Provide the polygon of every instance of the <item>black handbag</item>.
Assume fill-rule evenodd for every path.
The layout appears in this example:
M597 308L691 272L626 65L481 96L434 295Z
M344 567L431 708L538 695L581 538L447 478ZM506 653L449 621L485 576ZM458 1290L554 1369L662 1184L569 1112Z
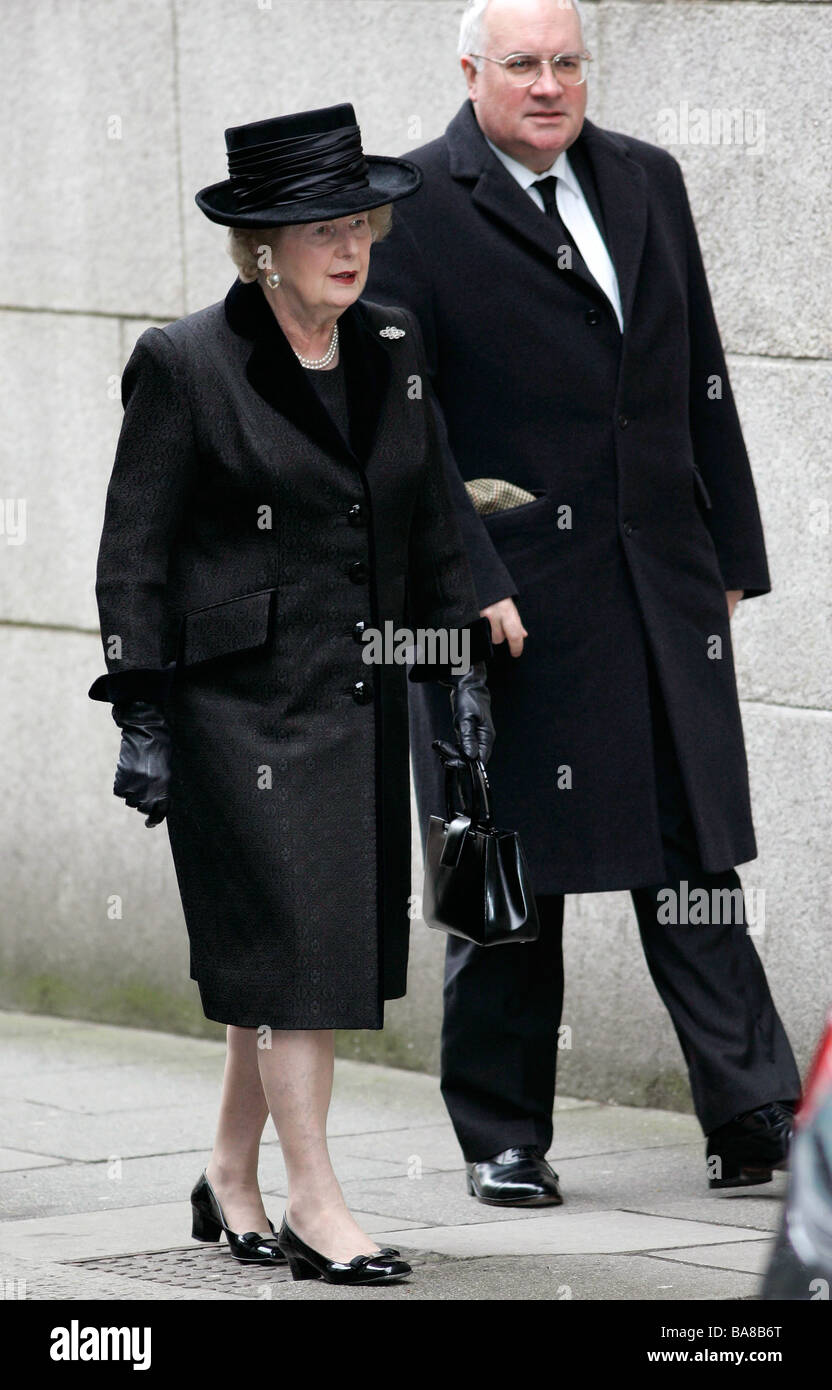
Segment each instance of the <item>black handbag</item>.
M469 758L438 739L431 744L442 760L445 772L446 819L431 815L429 821L425 858L422 915L427 926L458 936L480 946L537 940L539 933L539 920L525 855L517 831L499 830L494 825L489 783L482 761ZM470 811L454 809L459 773L464 766L469 773Z

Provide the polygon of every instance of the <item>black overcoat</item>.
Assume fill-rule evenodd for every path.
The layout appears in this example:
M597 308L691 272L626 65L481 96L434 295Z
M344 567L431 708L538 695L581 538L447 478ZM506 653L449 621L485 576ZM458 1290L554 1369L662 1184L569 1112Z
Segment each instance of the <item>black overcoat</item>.
M451 502L433 417L418 387L426 372L418 324L412 314L358 301L339 320L349 413L349 441L343 438L284 336L258 285L237 281L223 301L139 337L123 377L124 420L106 500L96 585L107 671L91 686L90 698L116 701L140 695L164 699L173 738L171 807L166 821L189 935L191 967L207 1017L236 1025L288 1028L381 1028L384 1000L406 992L410 875L407 666L363 662L362 627L469 628L473 660L490 650L488 622L479 618L475 589ZM412 680L434 680L448 669L425 664L410 668Z
M462 478L503 477L536 493L536 501L480 519L455 492L481 607L513 594L529 634L519 659L500 643L488 668L497 738L489 768L498 822L520 830L538 892L611 890L664 880L650 725L647 653L655 660L705 868L717 872L756 855L725 589L761 594L770 588L757 502L680 167L666 151L586 122L569 155L615 263L623 304L623 338L610 305L577 254L570 269L560 267L554 226L490 151L467 100L442 137L407 155L424 173L422 189L397 210L391 235L375 249L368 291L377 300L403 304L418 313L451 450ZM429 736L447 732L447 711L426 686L411 689L414 770L422 827L442 798Z

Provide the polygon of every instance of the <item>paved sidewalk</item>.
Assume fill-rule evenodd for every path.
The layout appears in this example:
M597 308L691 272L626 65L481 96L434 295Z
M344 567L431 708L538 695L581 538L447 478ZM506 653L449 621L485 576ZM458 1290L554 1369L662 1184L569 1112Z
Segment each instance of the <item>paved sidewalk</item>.
M560 1099L550 1160L560 1175L565 1201L561 1208L500 1211L466 1196L461 1155L433 1076L338 1060L329 1131L333 1162L352 1210L379 1243L396 1245L415 1267L411 1281L398 1286L344 1290L317 1282L292 1283L287 1272L237 1265L224 1245L201 1245L190 1238L189 1192L210 1154L225 1051L223 1043L35 1015L0 1013L0 1293L40 1300L461 1299L754 1300L778 1222L786 1176L745 1192L710 1193L705 1180L703 1139L695 1118L674 1113ZM278 1227L285 1194L285 1176L279 1144L266 1130L259 1171L269 1216Z

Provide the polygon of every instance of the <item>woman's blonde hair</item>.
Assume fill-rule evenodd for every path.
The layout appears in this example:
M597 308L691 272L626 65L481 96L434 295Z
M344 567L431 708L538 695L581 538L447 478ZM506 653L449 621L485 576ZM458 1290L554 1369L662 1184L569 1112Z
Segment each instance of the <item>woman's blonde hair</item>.
M273 253L276 235L282 228L257 228L229 227L227 249L238 271L239 279L246 283L255 281L261 269L268 269L270 264L269 256L264 257L264 250ZM389 203L366 212L374 243L388 235L392 225L393 205Z

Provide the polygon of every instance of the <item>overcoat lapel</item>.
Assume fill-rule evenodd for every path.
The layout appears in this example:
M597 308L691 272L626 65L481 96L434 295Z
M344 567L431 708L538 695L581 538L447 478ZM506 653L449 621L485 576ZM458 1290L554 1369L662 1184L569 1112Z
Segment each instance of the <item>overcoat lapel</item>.
M253 343L245 370L249 383L269 405L313 439L324 451L348 457L362 467L369 461L389 389L391 370L388 347L379 339L365 307L359 301L349 307L339 318L340 350L344 367L349 423L349 440L344 438L298 360L257 282L245 284L237 279L225 298L226 317L232 330Z
M645 238L647 217L647 189L645 175L621 143L585 119L579 140L593 169L607 229L607 243L619 282L625 326L629 320ZM520 237L551 258L553 252L551 224L490 150L478 125L472 104L468 100L446 129L452 177L475 181L471 196L475 205L504 224L515 237ZM575 275L599 294L604 294L579 255L573 257L573 269L561 272Z
M614 265L619 285L625 329L630 321L647 228L647 181L643 169L632 158L624 145L585 119L579 140L592 167L604 215L607 245Z
M550 261L557 250L552 223L486 146L489 155L494 161L494 168L485 168L471 194L474 204L493 217L503 222L515 236L523 238L545 253ZM575 275L595 292L603 293L586 266L578 250L573 253L571 268L562 267L562 273Z

